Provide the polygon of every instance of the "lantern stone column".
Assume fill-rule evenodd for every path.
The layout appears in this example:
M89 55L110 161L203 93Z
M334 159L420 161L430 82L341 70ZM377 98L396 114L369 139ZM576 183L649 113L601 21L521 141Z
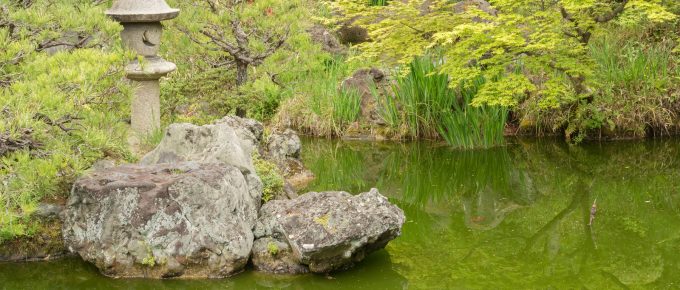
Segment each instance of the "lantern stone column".
M117 0L105 14L122 24L124 28L121 34L121 38L126 46L137 53L137 58L131 61L126 68L126 77L132 81L135 90L132 102L131 126L134 132L140 137L150 134L160 128L160 92L159 79L176 69L176 65L163 59L157 55L160 47L160 42L163 28L160 21L176 18L180 10L170 8L164 0Z

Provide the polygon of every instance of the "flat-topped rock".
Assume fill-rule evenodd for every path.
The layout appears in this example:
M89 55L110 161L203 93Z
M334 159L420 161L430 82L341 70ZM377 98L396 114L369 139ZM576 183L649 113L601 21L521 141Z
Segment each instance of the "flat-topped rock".
M325 273L350 267L355 262L361 261L367 254L386 246L388 242L399 236L405 219L403 211L391 203L375 189L355 196L345 192L311 192L292 200L278 200L269 202L262 207L255 230L256 246L253 251L253 263L256 269L277 273L303 273L307 271L318 273Z
M213 278L226 277L241 271L248 261L253 241L252 231L260 204L260 196L251 196L245 176L237 167L222 163L179 162L171 164L141 165L127 165L93 171L88 175L76 181L64 214L63 233L66 245L70 251L78 253L83 259L96 265L103 274L114 277L134 277L165 278L172 277Z

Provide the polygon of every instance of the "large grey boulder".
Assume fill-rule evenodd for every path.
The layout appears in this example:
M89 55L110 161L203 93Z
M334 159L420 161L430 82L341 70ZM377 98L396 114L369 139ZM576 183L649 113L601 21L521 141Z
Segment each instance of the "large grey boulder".
M182 162L183 161L214 161L226 163L235 166L245 173L255 172L251 159L251 154L254 149L252 142L239 137L233 127L222 123L200 126L186 123L170 124L161 142L155 149L142 158L139 164L144 164L148 165L152 164Z
M270 157L274 160L299 159L300 158L301 148L302 147L300 139L296 132L291 129L286 129L282 132L275 132L269 137L267 147Z
M261 142L263 137L264 131L264 126L259 122L255 120L246 118L242 118L237 116L227 116L214 123L227 125L233 129L238 137L242 140L241 142L247 146L251 148L257 148Z
M263 129L261 124L253 120L229 116L213 124L201 126L185 123L169 125L161 142L155 149L142 158L140 164L146 165L181 162L185 161L220 162L234 166L239 169L246 179L251 196L254 198L262 195L262 183L255 171L252 160L252 154L257 151L262 135Z
M252 231L260 204L260 197L251 194L245 177L237 166L219 163L178 162L170 164L148 165L127 165L100 170L95 170L75 183L64 214L63 235L67 246L71 252L76 252L85 260L93 263L106 275L116 277L139 277L162 278L174 277L203 278L227 277L242 270L248 261L253 241Z
M350 267L355 262L361 261L368 253L385 247L389 241L399 236L405 219L403 211L391 203L375 189L355 196L345 192L312 192L305 194L294 200L275 200L264 205L261 210L254 233L256 238L252 261L256 269L275 273L303 273L307 271L318 273L325 273Z

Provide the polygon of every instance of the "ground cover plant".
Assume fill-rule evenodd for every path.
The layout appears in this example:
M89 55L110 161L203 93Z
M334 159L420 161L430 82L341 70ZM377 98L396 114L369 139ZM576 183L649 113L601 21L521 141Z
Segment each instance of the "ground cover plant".
M51 4L31 1L15 1L0 3L0 101L1 118L0 123L0 242L16 236L30 235L42 227L31 218L41 200L64 200L74 179L96 161L103 158L130 159L125 136L129 88L122 80L122 68L126 60L125 53L118 42L111 38L119 32L119 26L102 15L104 7L85 1L57 1ZM83 12L91 17L63 17Z

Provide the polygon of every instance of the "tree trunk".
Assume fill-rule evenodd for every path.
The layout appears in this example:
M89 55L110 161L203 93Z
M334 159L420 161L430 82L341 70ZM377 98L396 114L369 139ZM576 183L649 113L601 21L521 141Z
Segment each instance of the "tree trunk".
M236 61L237 71L236 86L240 86L246 83L248 78L248 63L240 61Z

